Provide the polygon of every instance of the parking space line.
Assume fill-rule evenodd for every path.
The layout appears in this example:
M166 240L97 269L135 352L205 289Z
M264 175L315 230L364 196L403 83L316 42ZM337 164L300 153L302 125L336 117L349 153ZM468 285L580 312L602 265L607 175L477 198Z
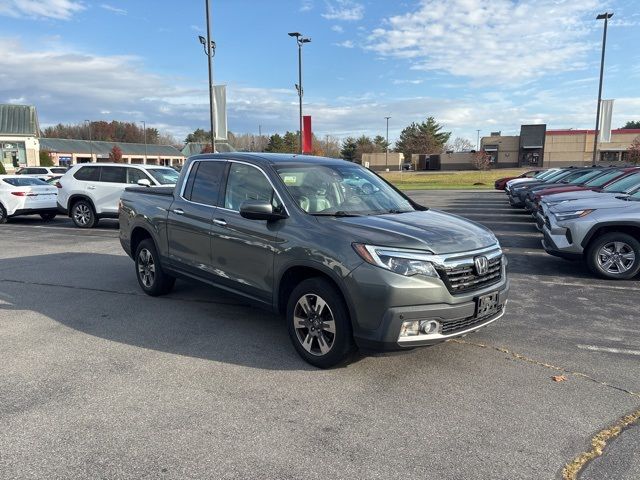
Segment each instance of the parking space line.
M640 356L640 350L622 349L610 347L602 347L594 345L583 345L577 344L577 348L585 350L600 352L611 353Z

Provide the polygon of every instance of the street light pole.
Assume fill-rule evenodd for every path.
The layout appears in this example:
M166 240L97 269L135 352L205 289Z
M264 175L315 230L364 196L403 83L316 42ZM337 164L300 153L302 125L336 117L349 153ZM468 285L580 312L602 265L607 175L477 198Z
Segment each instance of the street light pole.
M601 59L599 83L596 120L594 135L594 141L592 163L595 166L597 162L597 150L599 134L600 113L601 107L601 101L603 81L603 74L605 54L608 19L613 16L613 12L611 13L606 12L597 16L596 19L600 20L604 19L604 25L602 46Z
M215 140L215 120L213 106L214 108L213 80L212 59L215 55L216 45L211 39L210 15L209 0L205 0L206 14L207 37L199 36L199 42L204 46L204 51L208 58L209 97L210 129L211 127L210 139L213 153L216 153Z
M302 105L303 97L302 74L302 44L311 42L311 38L304 38L300 32L290 32L288 35L296 38L296 42L298 46L298 82L295 86L297 90L299 98L299 148L301 155L303 152L303 118Z
M146 122L144 121L142 121L144 129L144 135L145 153L145 164L147 164L148 159L147 150L147 146L146 127Z
M385 160L385 166L388 167L388 161L389 141L389 122L390 116L387 116L383 118L387 119L386 120L386 139Z
M88 126L89 139L91 156L90 162L93 162L93 149L92 142L91 125L91 121L89 120L85 120Z
M480 149L480 129L477 129L477 142L476 151L479 151Z

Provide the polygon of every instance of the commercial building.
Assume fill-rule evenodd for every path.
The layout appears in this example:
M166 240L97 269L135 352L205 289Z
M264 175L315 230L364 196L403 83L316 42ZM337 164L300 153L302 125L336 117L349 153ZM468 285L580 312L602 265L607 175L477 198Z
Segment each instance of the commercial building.
M38 165L38 150L39 124L36 110L34 106L0 104L0 161L4 166L6 171L12 171L20 165Z
M594 130L575 130L571 129L547 130L545 125L522 125L520 136L502 136L499 131L481 139L481 148L492 156L494 167L499 168L540 166L543 167L557 167L591 165L593 156ZM601 164L622 163L626 162L626 152L634 140L640 136L640 129L617 129L611 131L611 142L599 142L596 162Z
M149 144L114 142L45 138L39 138L40 150L49 151L52 159L57 164L66 166L78 163L97 162L110 162L110 154L115 146L119 147L122 153L122 163L180 166L184 163L185 157L179 150L172 146Z

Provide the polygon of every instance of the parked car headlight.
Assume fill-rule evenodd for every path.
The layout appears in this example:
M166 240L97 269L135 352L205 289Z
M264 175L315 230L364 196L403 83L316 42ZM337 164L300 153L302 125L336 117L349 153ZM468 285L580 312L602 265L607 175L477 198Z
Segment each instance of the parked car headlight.
M364 261L371 264L405 276L423 275L431 277L438 278L439 276L433 264L430 260L430 254L420 251L416 251L408 250L354 243L353 248Z
M585 209L581 210L563 212L554 213L557 221L562 221L579 218L589 215L595 209Z

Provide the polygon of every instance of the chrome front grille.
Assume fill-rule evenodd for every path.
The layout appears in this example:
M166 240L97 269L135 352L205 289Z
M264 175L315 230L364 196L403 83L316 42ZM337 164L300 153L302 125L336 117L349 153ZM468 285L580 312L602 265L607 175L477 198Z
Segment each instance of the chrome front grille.
M502 278L502 269L503 257L501 255L495 258L489 259L486 273L482 274L478 274L473 263L444 268L439 273L448 290L453 294L464 293L480 289L499 282Z

